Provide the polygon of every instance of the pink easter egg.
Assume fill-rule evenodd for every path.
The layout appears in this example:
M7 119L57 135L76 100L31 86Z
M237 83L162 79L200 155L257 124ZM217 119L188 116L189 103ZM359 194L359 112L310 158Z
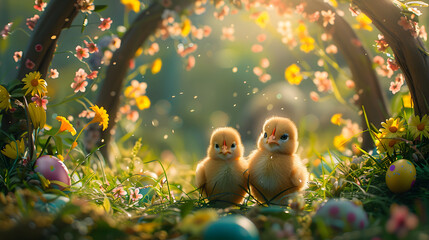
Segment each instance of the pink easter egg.
M68 174L68 170L67 168L62 161L55 157L50 155L44 155L37 159L34 168L35 171L40 173L42 175L47 179L51 181L53 180L61 182L67 185L71 185L71 180ZM54 184L56 186L62 191L65 187Z

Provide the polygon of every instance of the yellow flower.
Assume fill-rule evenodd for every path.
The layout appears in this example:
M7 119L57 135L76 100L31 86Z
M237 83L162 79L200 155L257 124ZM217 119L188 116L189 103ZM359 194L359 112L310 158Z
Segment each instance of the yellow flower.
M159 71L160 73L160 71L162 67L162 60L159 58L157 58L153 63L151 69L152 74L157 74Z
M10 97L10 95L6 88L4 86L0 85L0 110L5 109L6 111L11 108Z
M17 157L17 156L22 157L25 151L25 148L24 139L20 139L22 140L15 141L8 144L1 150L1 153L9 158L14 159L18 158ZM17 148L18 146L18 150Z
M121 0L121 3L125 6L127 10L133 10L135 12L139 12L140 10L140 6L141 4L139 0Z
M47 84L45 80L41 78L41 74L37 71L26 74L26 77L21 80L26 84L23 88L23 90L27 89L25 95L29 94L30 92L33 97L36 93L37 94L42 97L43 96L47 93Z
M303 76L301 75L299 66L295 64L291 64L285 71L285 77L287 81L291 84L299 85L301 82L303 78Z
M408 128L413 137L413 139L419 138L421 140L424 135L427 138L429 138L429 117L426 115L424 115L420 120L420 116L412 115L408 123Z
M393 119L395 118L391 118L387 120L386 121L386 122L381 123L381 124L383 128L379 129L380 132L384 134L386 138L391 138L402 137L405 133L404 120L400 120L399 118Z
M267 12L265 11L260 14L259 15L256 19L255 21L257 25L261 27L261 28L265 28L269 20L269 16Z
M373 29L371 25L370 25L372 22L372 20L364 14L362 13L355 17L359 24L356 24L352 26L356 29L361 29L369 31L372 31Z
M57 120L61 122L61 126L60 127L59 132L62 132L66 130L70 132L73 136L76 134L76 131L72 124L64 117L60 116L57 116L56 119Z
M307 28L305 24L301 22L300 22L297 29L297 34L299 39L302 40L306 38L307 36Z
M46 113L44 109L33 102L28 104L28 109L29 113L33 126L35 129L39 128L43 129L46 123Z
M334 114L331 118L331 123L335 124L336 125L340 126L342 121L342 114L340 113L336 113L338 114Z
M149 108L151 104L150 100L145 94L144 96L140 96L136 98L136 102L137 106L140 110L143 110Z
M181 223L179 227L183 232L190 233L195 236L201 234L204 229L212 222L216 221L218 219L218 215L215 209L204 209L195 212L191 214L186 215Z
M333 142L334 146L340 151L344 151L345 150L345 146L343 146L347 143L347 139L341 134L336 136L335 135Z
M184 37L188 36L191 30L192 25L190 20L189 19L185 19L182 26L181 33L182 37Z
M410 94L406 94L408 95L403 95L402 98L403 104L405 108L412 108L413 106L413 104L412 99Z
M90 107L95 113L95 115L93 119L90 123L98 123L103 126L103 131L108 127L109 115L108 115L106 110L102 107L100 109L97 105Z
M376 135L376 139L375 143L378 151L380 153L388 152L387 153L391 154L395 151L395 147L399 146L396 144L400 143L400 141L396 139L394 139L387 137L386 136L384 133L379 133L377 134Z
M306 37L302 39L301 38L301 43L300 50L306 53L307 53L313 50L316 47L314 46L315 40L311 37Z

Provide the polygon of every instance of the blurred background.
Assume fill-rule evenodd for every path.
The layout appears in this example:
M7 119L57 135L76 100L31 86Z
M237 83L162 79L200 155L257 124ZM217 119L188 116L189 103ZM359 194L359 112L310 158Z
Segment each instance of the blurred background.
M210 26L212 30L210 36L201 40L192 40L199 48L192 54L196 59L195 67L189 71L186 70L186 59L177 55L177 44L188 44L182 39L168 39L164 40L152 38L142 47L147 49L154 40L159 44L160 51L153 56L143 54L135 59L135 68L129 72L133 72L144 64L150 64L157 58L162 58L162 70L154 76L149 70L143 75L139 74L128 80L126 86L130 85L131 79L147 83L146 94L151 102L151 107L139 112L139 118L134 122L123 117L118 123L116 131L116 140L119 152L126 155L137 139L142 138L142 143L152 149L159 156L169 156L188 163L194 164L204 157L212 130L217 127L228 126L235 127L241 133L247 155L253 150L265 119L273 115L289 117L299 126L300 154L305 158L315 158L318 153L334 150L333 141L334 137L340 134L342 128L331 123L332 114L342 113L344 119L349 119L360 124L359 111L353 104L343 105L336 100L332 93L320 94L321 98L317 103L310 99L310 91L318 91L312 80L313 72L306 76L299 86L289 84L284 77L285 69L293 63L308 65L312 71L324 71L317 63L319 57L299 51L299 47L292 50L282 43L280 34L276 31L278 21L290 20L297 24L299 19L280 19L275 12L268 10L269 20L265 28L259 27L251 17L249 12L240 11L236 14L227 16L221 21L213 17L215 8L208 3L206 13L199 16L191 15L190 19L196 27ZM79 101L60 104L65 98L75 94L70 86L78 68L88 68L74 56L76 45L83 45L83 40L92 39L96 42L104 37L122 36L126 24L125 9L119 0L95 1L95 4L108 4L107 8L99 13L93 13L88 16L89 24L81 34L81 27L85 17L80 13L70 29L64 30L59 40L59 45L51 66L59 71L59 78L48 80L48 125L59 124L55 119L56 115L68 116L78 130L86 120L77 116L85 109ZM13 82L18 64L13 59L14 51L25 51L31 32L25 24L26 19L40 13L33 8L34 0L0 0L0 27L13 21L13 33L5 40L0 40L0 80L2 84ZM372 56L380 55L374 47L378 32L375 28L372 32L357 29L357 33ZM334 79L342 95L347 101L353 97L354 91L347 88L345 83L348 78L334 71L330 77ZM270 66L264 70L271 75L271 79L263 84L253 72L253 68L259 65L262 58L269 58ZM102 66L99 72L99 78L92 89L87 89L86 97L94 102L98 93L97 88L103 78L106 66ZM398 100L393 99L401 94L394 95L388 90L391 79L380 77L380 82L390 103ZM110 17L113 21L111 29L104 32L97 28L100 17ZM221 40L222 28L234 26L235 41ZM323 33L318 25L307 24L311 37L318 38ZM350 73L340 53L333 56L340 67L350 76ZM340 5L345 17L352 25L357 23L348 10L348 5ZM259 44L263 46L262 52L255 53L251 49L253 44ZM266 34L266 40L260 44L256 37L261 34ZM127 17L130 24L137 14L131 11ZM329 42L320 42L322 49L333 43ZM424 13L420 22L426 26L427 19ZM404 86L401 91L405 93L408 90ZM141 3L149 4L149 0Z

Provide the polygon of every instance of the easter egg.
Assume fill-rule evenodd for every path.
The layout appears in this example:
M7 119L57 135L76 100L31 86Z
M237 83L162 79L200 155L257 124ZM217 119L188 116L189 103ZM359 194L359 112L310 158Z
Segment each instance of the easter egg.
M234 215L232 216L227 216L220 219L212 223L208 226L204 232L203 239L206 240L220 240L218 239L227 240L259 240L259 233L255 225L247 218L243 216L239 215Z
M416 171L415 167L411 161L405 159L401 159L394 162L390 165L386 173L386 183L388 187L392 192L397 193L402 193L407 191L415 184L416 178Z
M61 209L63 207L69 202L69 198L66 197L53 194L42 194L42 195L35 203L34 208L42 212L46 212L49 213L54 214L58 213Z
M55 157L50 155L44 155L37 159L35 163L34 169L35 171L40 173L44 177L50 181L58 181L64 183L65 185L69 185L71 184L71 180L68 174L68 170L67 168L62 161ZM58 185L60 184L51 183L51 187L55 187L61 189L59 190L63 190L66 188L63 186Z
M345 231L350 230L357 230L364 229L368 224L368 218L366 212L359 206L358 206L351 201L343 199L331 199L318 209L314 217L315 221L322 221L326 226L331 228Z

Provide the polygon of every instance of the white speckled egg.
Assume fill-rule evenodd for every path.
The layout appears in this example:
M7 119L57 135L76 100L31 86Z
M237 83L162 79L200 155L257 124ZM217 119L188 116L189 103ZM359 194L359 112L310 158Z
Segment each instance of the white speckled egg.
M70 177L69 177L67 168L62 161L55 157L50 155L44 155L37 159L34 166L34 170L42 175L47 179L51 181L58 181L63 183L70 186L71 182ZM63 186L59 186L58 184L52 183L51 182L51 187L56 187L60 189L60 190L64 190L66 188Z
M390 165L386 173L386 183L388 187L392 192L397 193L402 193L408 191L415 184L416 178L416 171L415 167L411 161L405 159L401 159L394 162Z

